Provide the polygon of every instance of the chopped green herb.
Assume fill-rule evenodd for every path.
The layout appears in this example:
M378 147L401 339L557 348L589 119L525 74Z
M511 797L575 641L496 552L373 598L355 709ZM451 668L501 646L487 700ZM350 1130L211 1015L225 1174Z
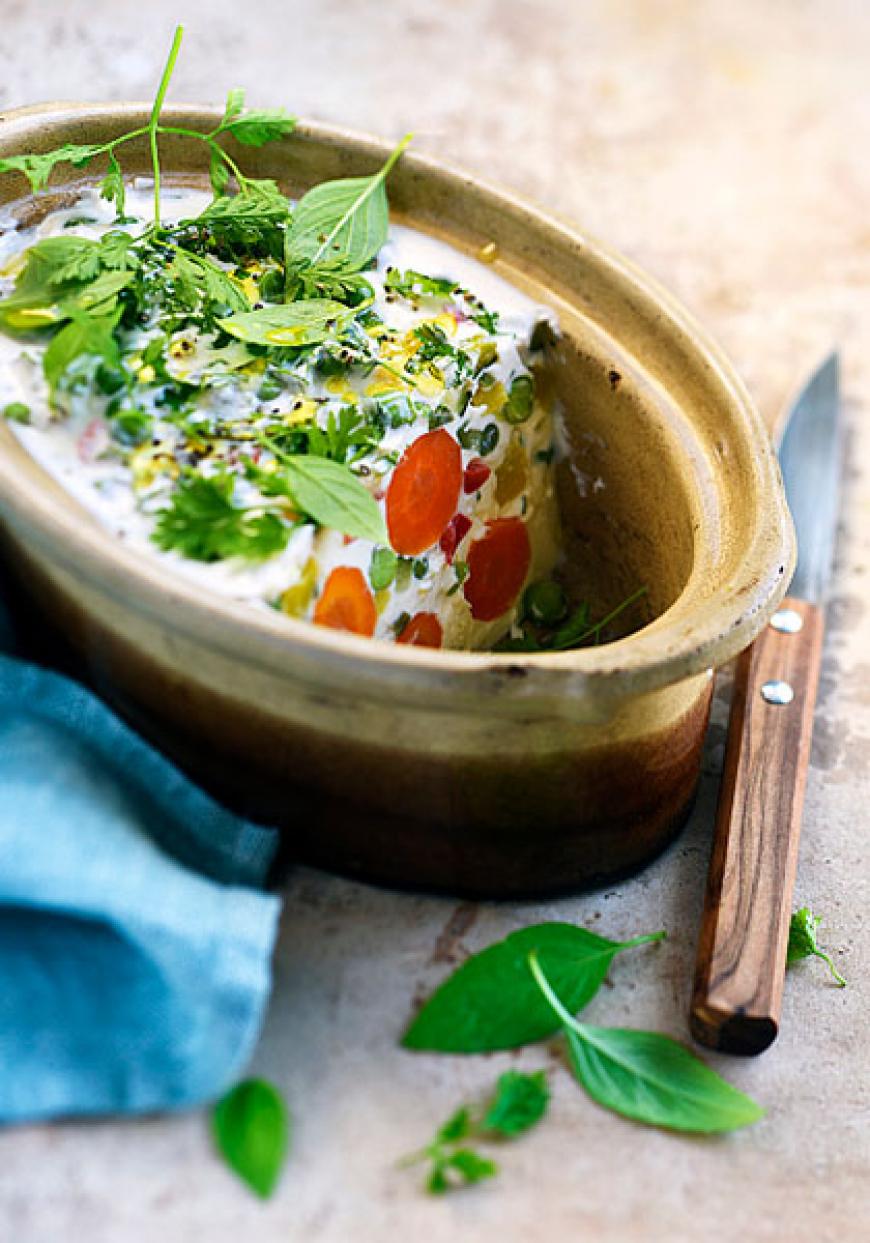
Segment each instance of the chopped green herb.
M152 540L162 549L176 551L193 560L212 562L236 555L250 560L262 560L283 549L287 544L291 528L277 513L238 506L233 501L234 478L225 473L212 476L192 475L180 480L173 492L169 506L158 513Z
M3 409L3 416L8 420L24 424L30 423L31 417L31 411L29 406L24 403L16 401L7 404Z
M822 919L814 915L808 907L803 907L793 914L790 922L787 955L787 962L789 966L808 957L817 957L827 964L833 978L839 987L846 987L847 982L837 969L830 955L818 946L817 939L817 931Z

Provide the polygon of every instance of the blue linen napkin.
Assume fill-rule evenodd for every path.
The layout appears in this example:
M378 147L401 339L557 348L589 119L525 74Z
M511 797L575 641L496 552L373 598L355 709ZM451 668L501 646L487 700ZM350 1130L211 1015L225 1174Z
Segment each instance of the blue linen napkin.
M270 985L270 962L280 903L260 891L277 844L277 833L242 821L204 794L77 682L6 655L0 655L0 1122L70 1115L174 1109L215 1098L239 1075L257 1038ZM11 635L0 603L0 644Z

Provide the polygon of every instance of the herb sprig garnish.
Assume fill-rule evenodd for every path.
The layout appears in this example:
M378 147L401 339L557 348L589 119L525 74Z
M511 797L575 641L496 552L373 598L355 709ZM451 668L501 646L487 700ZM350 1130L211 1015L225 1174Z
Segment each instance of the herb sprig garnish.
M218 139L227 133L244 145L261 146L292 132L296 120L281 109L246 111L244 107L244 92L233 90L228 97L224 116L218 126L206 133L186 128L160 125L159 119L183 39L183 26L178 26L160 80L148 124L101 144L65 144L46 153L20 155L0 159L0 173L16 171L23 173L34 192L45 188L55 168L62 163L78 169L86 168L97 156L107 155L109 168L101 186L101 196L115 204L119 218L124 218L125 188L117 153L119 148L135 139L147 136L151 155L154 183L154 222L159 226L161 175L158 144L160 135L172 134L195 139L206 144L210 151L212 184L219 195L225 191L230 172L236 177L241 192L256 182L246 178L230 155L221 146Z
M830 955L819 946L817 940L817 930L822 921L820 917L815 916L808 907L804 907L793 913L790 923L787 952L787 965L792 965L809 957L816 957L826 963L836 984L840 987L846 987L847 981L837 969Z
M439 1128L432 1142L422 1149L402 1159L401 1166L409 1166L424 1162L430 1165L425 1187L430 1193L440 1194L460 1186L474 1184L497 1175L499 1167L495 1161L479 1153L472 1143L514 1140L538 1124L547 1112L550 1095L545 1073L540 1071L529 1074L512 1070L500 1075L491 1098L483 1110L475 1110L468 1106L461 1107Z
M268 1199L276 1188L289 1146L291 1125L288 1111L281 1095L271 1083L262 1079L247 1079L237 1084L218 1101L212 1112L212 1128L214 1140L219 1153L240 1178L261 1198Z

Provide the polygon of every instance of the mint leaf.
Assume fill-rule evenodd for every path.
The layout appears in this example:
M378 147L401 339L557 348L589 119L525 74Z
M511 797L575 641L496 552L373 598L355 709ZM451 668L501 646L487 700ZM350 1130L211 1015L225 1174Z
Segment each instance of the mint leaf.
M250 304L245 294L230 278L222 268L206 257L179 249L175 252L169 271L175 283L175 292L181 302L187 309L195 312L205 309L214 304L244 313L249 310Z
M561 1025L568 1044L572 1071L585 1090L602 1106L636 1121L668 1129L698 1133L726 1132L758 1121L764 1113L760 1106L726 1082L686 1048L669 1037L657 1033L628 1029L594 1027L575 1020L554 987L535 951L527 960L531 976Z
M459 1053L470 1053L512 1048L543 1039L559 1030L559 1022L528 972L528 953L535 951L571 1013L580 1011L597 992L615 955L628 948L664 938L664 932L616 943L569 923L551 922L523 928L468 959L436 990L405 1033L402 1042L406 1048Z
M290 1119L282 1097L272 1085L261 1079L249 1079L236 1085L214 1107L212 1118L213 1135L218 1150L230 1167L262 1198L269 1198L275 1189L289 1146Z
M162 550L174 550L194 561L212 562L236 555L252 560L263 560L283 550L288 541L291 529L275 512L238 507L233 502L234 478L225 473L210 476L192 475L180 480L173 492L169 506L159 511L152 539Z
M384 183L389 172L411 139L409 135L399 144L379 171L370 177L358 177L321 183L305 194L297 204L286 236L285 261L289 268L301 260L315 265L323 261L330 265L338 265L348 273L357 272L370 264L386 241L388 229L388 205Z
M260 309L218 320L219 326L228 333L245 342L278 348L297 347L320 343L342 328L353 318L354 312L340 303L325 298L283 305L267 306Z
M546 1112L549 1104L550 1095L546 1075L543 1071L527 1074L516 1071L508 1071L501 1075L497 1083L496 1093L481 1123L481 1130L512 1138L528 1130L539 1122Z
M819 947L817 941L817 931L822 919L814 915L808 907L803 907L791 916L787 952L787 965L791 965L808 957L817 957L827 964L834 979L839 987L846 987L847 982L835 966L829 954Z

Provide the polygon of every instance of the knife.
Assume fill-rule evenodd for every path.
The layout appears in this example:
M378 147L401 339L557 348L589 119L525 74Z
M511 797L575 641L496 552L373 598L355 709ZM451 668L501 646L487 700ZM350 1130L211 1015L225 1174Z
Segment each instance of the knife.
M839 359L835 352L822 363L786 412L779 455L785 489L797 533L798 562L788 595L756 641L737 659L728 737L698 948L690 1018L691 1033L702 1044L731 1053L758 1054L770 1045L778 1033L803 801L824 632L823 601L832 570L838 507L840 463L839 422Z

